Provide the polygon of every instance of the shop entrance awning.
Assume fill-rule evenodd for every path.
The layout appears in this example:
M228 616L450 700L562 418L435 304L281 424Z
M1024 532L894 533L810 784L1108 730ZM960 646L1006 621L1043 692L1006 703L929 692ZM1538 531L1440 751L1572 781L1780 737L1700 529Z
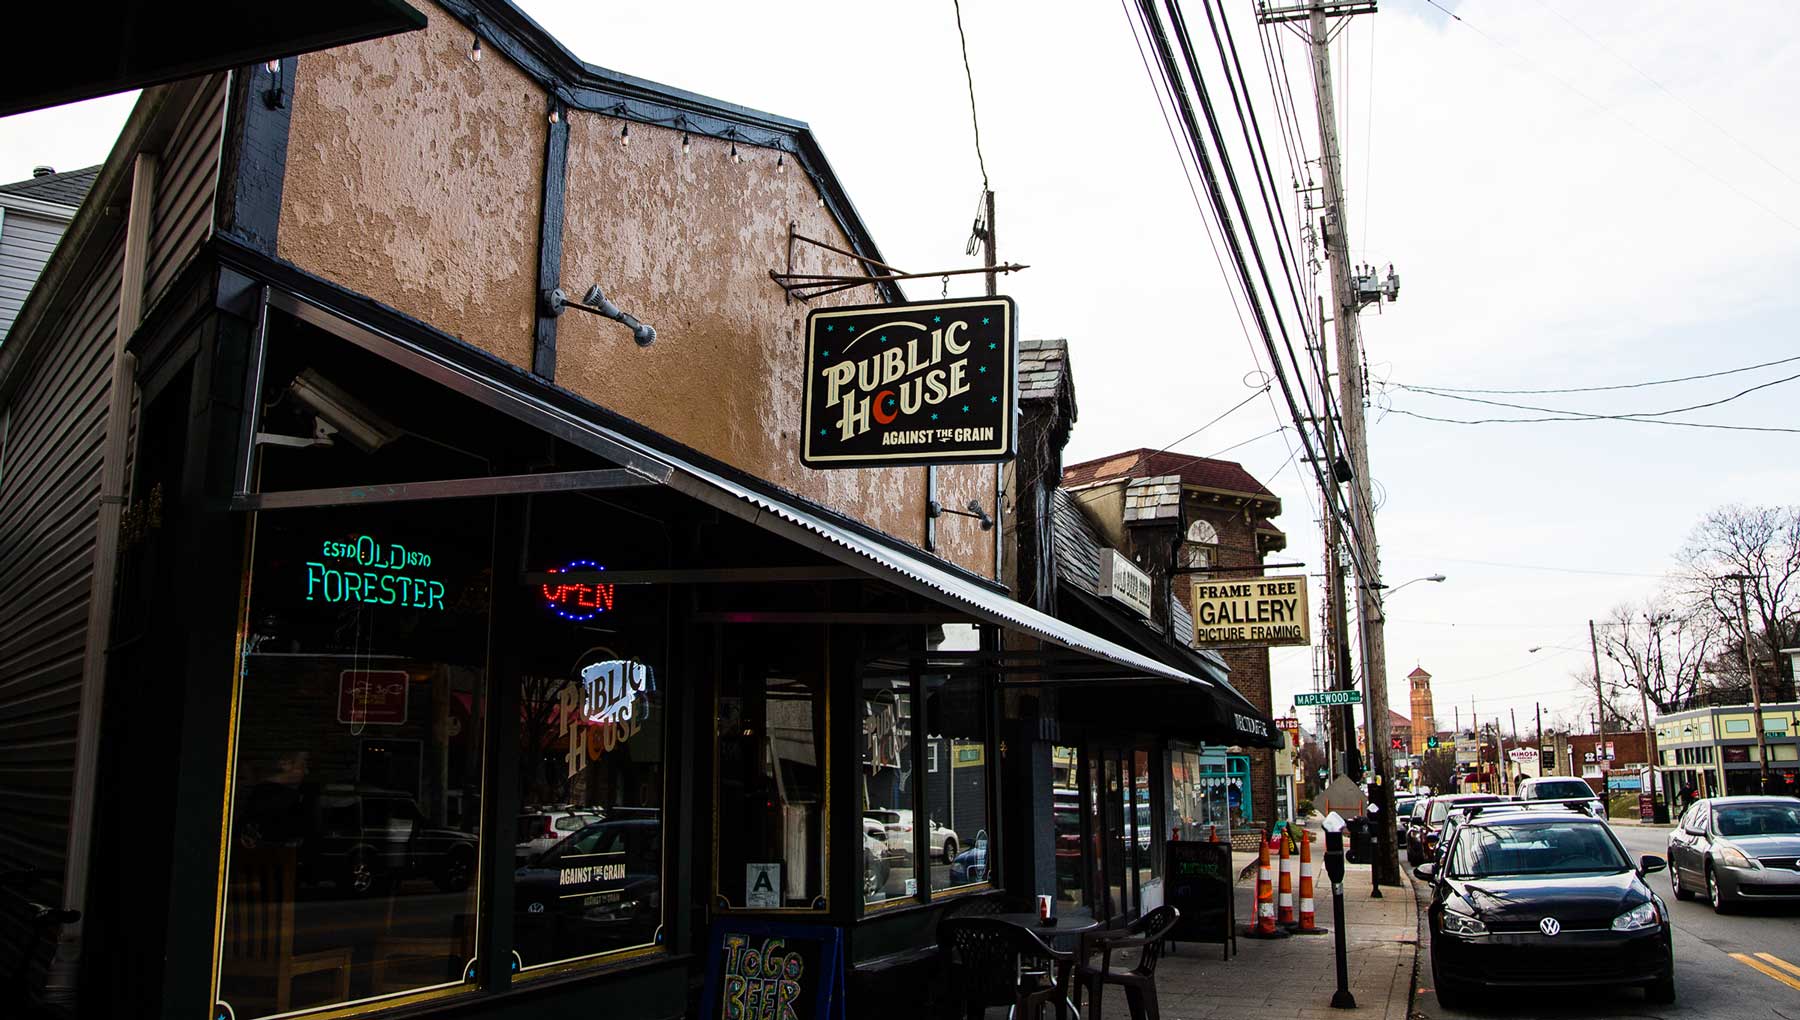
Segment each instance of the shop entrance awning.
M245 3L210 0L176 6L139 0L101 0L76 11L42 2L10 5L6 17L9 36L18 42L63 40L53 61L12 61L0 75L0 117L342 45L424 27L426 16L400 0L309 0L303 3Z
M676 452L601 424L572 404L579 399L517 374L507 379L478 366L479 355L464 346L432 336L384 332L327 306L330 293L307 297L270 287L268 305L459 392L491 408L586 449L650 484L658 483L800 545L863 574L952 609L960 615L1029 636L1052 648L1031 658L1053 676L1065 670L1087 680L1168 680L1193 691L1220 691L1214 679L1173 666L1017 602L998 589L962 575L954 569L859 532L857 526L710 469ZM494 485L507 479L470 479L471 495L498 495ZM1214 667L1213 677L1222 679L1224 670Z

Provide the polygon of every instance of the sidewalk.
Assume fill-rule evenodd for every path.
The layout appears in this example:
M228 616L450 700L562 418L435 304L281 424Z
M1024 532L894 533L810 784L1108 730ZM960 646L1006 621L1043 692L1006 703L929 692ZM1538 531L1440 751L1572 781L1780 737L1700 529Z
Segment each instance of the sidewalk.
M1241 930L1253 916L1254 876L1237 884L1239 929L1238 956L1222 961L1219 945L1182 943L1174 954L1165 954L1157 970L1157 982L1162 1016L1168 1020L1261 1020L1265 1018L1369 1018L1373 1020L1406 1020L1417 957L1417 911L1412 882L1404 881L1401 888L1383 887L1381 900L1370 898L1370 866L1349 864L1345 875L1348 983L1357 1008L1337 1011L1329 1006L1336 984L1333 935L1296 937L1270 941L1242 938ZM1315 894L1318 926L1333 928L1331 891L1322 863L1322 838L1315 829L1313 845L1319 872ZM1130 1015L1123 993L1108 988L1102 1007L1103 1017L1124 1019ZM1240 870L1254 858L1238 853L1233 861Z

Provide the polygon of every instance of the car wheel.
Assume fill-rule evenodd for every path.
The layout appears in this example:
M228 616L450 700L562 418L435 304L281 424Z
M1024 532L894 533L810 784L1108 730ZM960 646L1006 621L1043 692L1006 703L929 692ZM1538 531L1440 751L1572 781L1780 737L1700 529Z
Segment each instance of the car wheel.
M1669 1004L1674 1002L1676 997L1672 968L1665 976L1644 986L1645 994L1648 1001L1657 1004Z
M1732 905L1723 891L1717 879L1711 863L1706 866L1706 878L1708 899L1715 913L1722 914L1730 913Z
M458 892L467 888L472 880L474 868L473 852L465 847L453 851L448 855L442 871L435 877L435 883L442 892Z
M1432 965L1432 974L1435 993L1440 1004L1449 1009L1457 1009L1468 1002L1469 997L1463 984L1455 980L1445 977L1440 968L1437 955L1434 949Z
M1671 855L1671 862L1668 869L1672 892L1677 900L1686 901L1691 900L1694 894L1683 885L1681 878L1679 867L1674 864Z
M953 863L957 852L958 843L954 837L947 837L943 845L943 859L945 863Z
M377 883L374 865L368 854L359 851L351 854L347 861L342 882L344 889L352 896L359 897L368 895L374 891Z

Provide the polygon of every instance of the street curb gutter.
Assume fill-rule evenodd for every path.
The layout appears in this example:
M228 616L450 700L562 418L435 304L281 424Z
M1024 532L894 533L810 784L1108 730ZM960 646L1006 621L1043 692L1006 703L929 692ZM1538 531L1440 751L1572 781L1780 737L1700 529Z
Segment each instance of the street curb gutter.
M1408 969L1408 982L1401 1013L1396 1018L1391 1002L1387 1015L1388 1020L1410 1020L1416 1015L1414 1009L1421 979L1419 968L1421 942L1425 936L1422 926L1418 906L1417 884L1403 866L1401 870L1402 881L1412 905L1415 933L1411 965Z

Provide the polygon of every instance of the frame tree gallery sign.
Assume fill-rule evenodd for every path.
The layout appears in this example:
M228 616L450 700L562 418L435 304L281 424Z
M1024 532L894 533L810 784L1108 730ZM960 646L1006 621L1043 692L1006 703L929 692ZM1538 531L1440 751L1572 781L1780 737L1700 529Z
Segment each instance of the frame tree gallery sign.
M1007 461L1016 451L1016 314L1008 297L813 310L807 317L801 463L814 469Z
M1304 575L1193 582L1191 587L1195 642L1198 647L1305 645L1310 643L1307 583Z

